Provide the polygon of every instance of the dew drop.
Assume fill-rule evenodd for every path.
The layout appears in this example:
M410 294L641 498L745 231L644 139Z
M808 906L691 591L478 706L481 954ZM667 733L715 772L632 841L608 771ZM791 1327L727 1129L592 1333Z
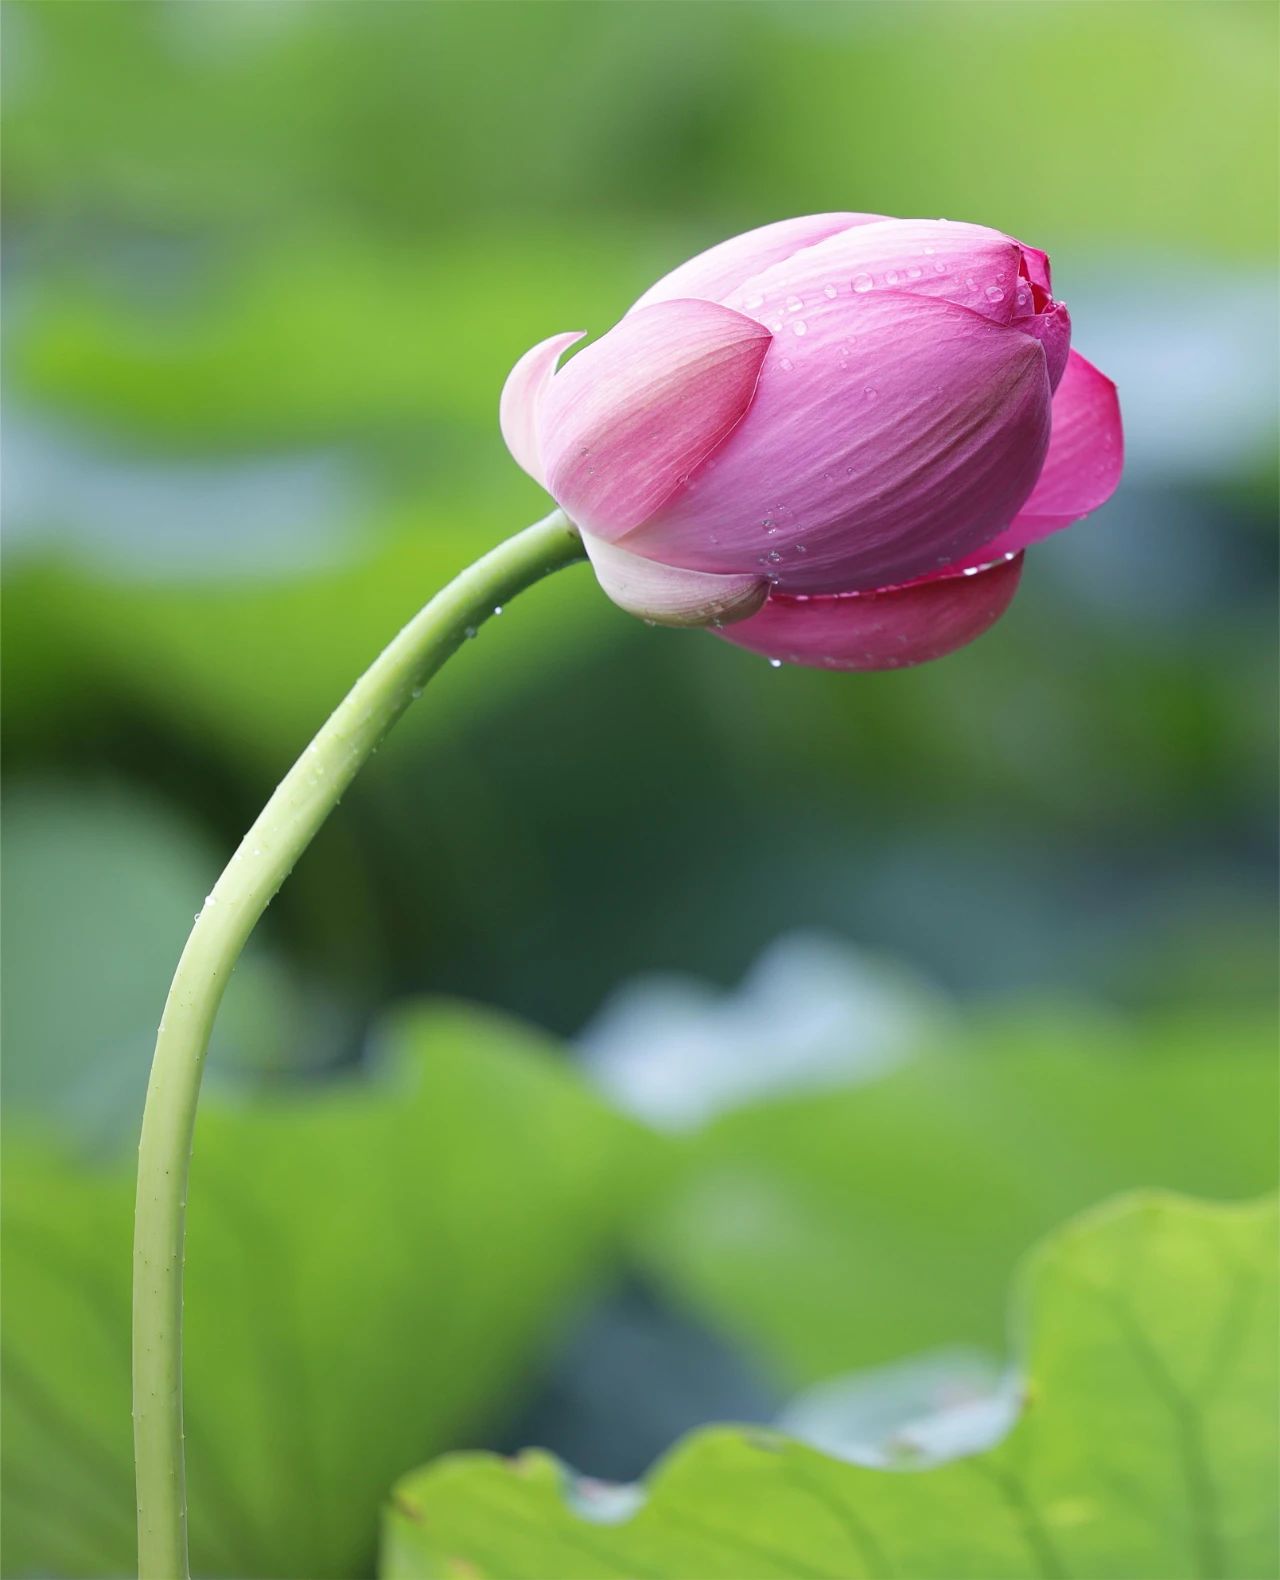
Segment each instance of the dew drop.
M788 311L793 313L802 310L803 306L803 300L793 294L786 299L786 307Z
M863 273L855 276L852 282L852 289L858 293L864 293L870 291L873 286L872 278L868 275Z
M987 300L993 303L998 303L1004 299L1005 293L1001 287L995 284L991 284L986 287L984 293Z
M475 627L469 625L464 628L464 640L470 640L475 638L477 631Z
M864 387L864 394L868 400L874 400L877 396L878 390L873 386L868 385Z
M499 605L494 607L493 612L494 616L500 616L504 613L503 606Z
M830 299L835 299L838 294L838 287L833 284L827 284L824 288L824 295Z
M782 666L782 660L778 658L770 658L768 661L771 668L776 669L780 669Z
M802 320L797 320L792 324L793 333L797 336L803 336L807 331L807 324Z
M886 285L895 286L900 283L901 275L895 270L886 271L885 279Z
M789 358L784 357L780 359L779 367L784 371L792 371L794 364Z
M916 280L922 277L923 271L919 266L910 266L907 271L907 278L910 280Z
M925 246L923 249L923 254L927 256L933 256L937 250L932 246Z
M766 557L767 561L772 564L780 563L783 557L780 551L775 549L770 551Z
M745 300L744 305L748 311L757 309L763 305L764 299L763 295L758 294L754 294Z

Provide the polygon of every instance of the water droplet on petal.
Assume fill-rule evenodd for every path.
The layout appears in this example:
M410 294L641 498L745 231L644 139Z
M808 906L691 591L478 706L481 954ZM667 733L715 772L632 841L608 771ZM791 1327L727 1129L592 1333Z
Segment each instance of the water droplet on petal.
M782 660L778 658L771 658L768 661L771 668L776 669L780 669L782 666Z
M794 365L792 361L788 358L784 357L780 359L779 367L784 371L791 371Z
M499 605L494 607L493 612L494 616L500 616L504 613L503 606Z
M854 277L852 283L852 289L858 293L864 293L870 291L873 287L872 277L862 272Z
M986 286L984 294L989 302L998 303L1004 299L1005 293L1001 287L995 284Z
M868 400L874 400L878 394L877 389L873 386L868 385L864 387L864 394Z
M900 276L898 272L894 270L886 271L885 280L887 285L892 286L896 286L900 281Z
M835 299L838 294L838 287L834 284L827 284L824 288L824 295L830 299Z
M907 271L907 278L911 280L916 280L922 277L923 271L919 266L910 266Z
M807 331L807 324L802 320L798 320L792 324L793 333L797 336L803 336Z
M786 307L789 312L799 312L803 307L803 301L798 297L793 295L786 298Z

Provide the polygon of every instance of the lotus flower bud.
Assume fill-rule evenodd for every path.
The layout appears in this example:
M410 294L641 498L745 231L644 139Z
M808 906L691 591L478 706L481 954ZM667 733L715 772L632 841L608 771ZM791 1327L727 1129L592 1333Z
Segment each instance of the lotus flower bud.
M1024 548L1102 505L1119 483L1123 445L1115 385L1070 347L1070 315L1053 296L1047 256L997 231L970 224L838 213L782 221L727 241L681 265L646 292L613 329L556 369L579 333L555 335L524 354L508 378L501 401L501 426L510 451L578 526L602 588L624 609L657 623L710 627L732 642L789 662L843 670L897 668L941 656L980 635L1005 611L1017 587Z

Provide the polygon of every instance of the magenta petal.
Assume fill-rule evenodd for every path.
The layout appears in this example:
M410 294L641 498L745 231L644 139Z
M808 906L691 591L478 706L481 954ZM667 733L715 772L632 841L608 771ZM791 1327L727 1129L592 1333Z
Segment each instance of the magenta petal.
M842 231L769 268L757 271L724 299L727 305L752 314L775 330L793 314L803 314L830 299L887 290L940 298L968 308L1000 323L1008 323L1017 310L1032 310L1032 289L1020 276L1023 254L1019 244L997 231L977 225L942 221L885 219Z
M534 479L545 486L544 471L540 455L538 431L538 413L541 397L556 370L560 357L568 347L584 337L584 332L567 332L549 338L534 346L521 357L508 376L501 395L499 414L502 435L513 458Z
M1023 273L1030 282L1037 286L1047 295L1052 295L1052 285L1050 261L1048 254L1041 250L1022 244L1023 262Z
M800 598L772 592L760 612L721 633L727 641L784 662L833 670L859 671L903 668L939 658L968 643L986 631L1007 610L1018 585L1022 563L1020 556L972 573L947 575L883 591Z
M759 610L768 591L768 582L759 575L720 575L665 566L584 533L583 542L602 589L619 607L652 623L673 626L702 626L739 620Z
M1051 302L1043 312L1017 320L1017 327L1040 341L1045 351L1051 389L1056 391L1066 369L1070 349L1071 331L1070 316L1064 303Z
M746 278L835 233L875 221L881 216L852 213L826 213L778 221L755 229L715 245L682 264L655 283L637 302L632 310L666 300L694 298L720 302Z
M711 302L683 300L659 303L630 313L607 334L580 352L548 385L540 405L540 444L549 491L578 526L609 542L645 521L729 435L748 409L771 335L753 320Z
M628 537L626 547L654 559L709 571L764 571L784 592L837 592L901 584L959 559L1003 529L1026 499L1040 472L1049 438L1050 398L1043 351L1031 337L947 302L877 291L835 299L798 314L769 347L748 414L720 448L652 518Z
M1074 350L1053 400L1051 437L1045 463L1033 491L1009 527L976 551L967 564L981 563L1002 554L1015 553L1097 509L1114 493L1122 473L1124 445L1118 397L1114 383Z

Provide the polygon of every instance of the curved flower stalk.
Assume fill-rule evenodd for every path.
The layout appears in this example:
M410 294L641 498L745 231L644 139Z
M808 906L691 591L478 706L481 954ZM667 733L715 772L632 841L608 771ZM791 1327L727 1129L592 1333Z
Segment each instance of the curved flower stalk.
M1066 305L1055 298L1046 254L982 225L829 213L781 222L725 242L682 265L649 289L614 328L556 371L562 354L582 335L559 334L530 349L511 372L501 401L502 430L513 455L579 526L602 588L623 608L661 624L710 626L732 642L793 662L837 669L890 669L941 656L981 634L1009 607L1026 547L1102 505L1118 485L1124 448L1115 385L1073 349Z
M500 404L501 429L516 461L547 487L561 508L481 559L429 602L360 679L279 786L206 900L178 964L159 1029L140 1138L134 1255L134 1401L140 1580L179 1580L188 1573L181 1386L182 1269L186 1183L203 1061L223 989L254 924L360 767L428 679L490 614L540 577L587 555L604 590L624 608L660 624L706 626L739 645L796 663L851 670L894 668L941 656L980 635L1011 602L1026 547L1099 506L1117 485L1123 447L1114 385L1071 349L1068 311L1053 297L1047 256L984 227L828 213L771 225L713 248L659 280L607 335L556 369L577 334L558 335L527 352L509 377Z

